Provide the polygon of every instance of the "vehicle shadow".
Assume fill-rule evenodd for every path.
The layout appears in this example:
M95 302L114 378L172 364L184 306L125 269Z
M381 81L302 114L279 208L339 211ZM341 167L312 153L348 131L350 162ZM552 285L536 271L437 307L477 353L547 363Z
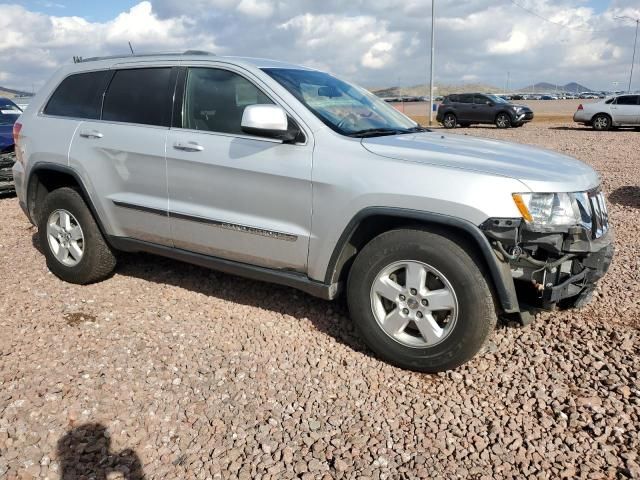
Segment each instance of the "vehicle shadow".
M127 480L144 480L145 477L141 462L135 451L128 449L117 452L111 451L111 442L109 433L106 427L98 423L82 424L68 431L57 443L57 456L60 466L60 480L72 480L88 478L96 480L106 480L114 474Z
M350 318L344 294L333 301L326 301L289 287L252 280L167 258L144 253L118 253L118 263L115 274L132 277L163 285L168 285L232 303L263 309L283 315L289 315L300 321L308 320L317 331L332 338L352 350L374 358L379 358L364 343L359 336ZM514 322L501 318L497 328L519 328ZM36 231L31 238L35 248L42 252Z
M613 128L604 132L598 132L589 126L568 126L560 126L550 127L548 128L552 130L567 131L582 131L586 132L607 133L620 133L637 131L637 128L631 127L619 127Z
M609 194L608 198L610 202L620 205L635 208L640 208L640 186L624 186L618 188Z

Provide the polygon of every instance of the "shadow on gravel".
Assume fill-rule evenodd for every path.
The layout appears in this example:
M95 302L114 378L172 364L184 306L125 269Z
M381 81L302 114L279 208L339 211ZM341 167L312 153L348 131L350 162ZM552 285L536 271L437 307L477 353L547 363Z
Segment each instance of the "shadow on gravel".
M230 302L264 309L284 315L290 315L299 320L308 319L317 330L332 337L337 341L354 350L370 356L375 357L359 338L350 320L346 303L342 297L332 302L316 298L288 287L260 282L149 254L119 254L116 274L134 277L160 284L166 284Z
M618 188L611 193L608 198L610 202L620 205L630 207L636 208L640 208L640 187L636 186L624 186L619 188Z
M595 132L600 133L595 130L591 127L587 126L559 126L555 127L548 127L552 130L569 131L574 131ZM638 129L633 127L617 127L602 133L617 133L632 132Z
M112 474L119 474L127 480L144 480L145 477L140 460L134 450L128 449L113 453L110 448L110 440L107 428L100 424L85 424L72 429L59 440L57 446L57 455L60 466L60 480L72 480L88 478L99 480L105 480Z

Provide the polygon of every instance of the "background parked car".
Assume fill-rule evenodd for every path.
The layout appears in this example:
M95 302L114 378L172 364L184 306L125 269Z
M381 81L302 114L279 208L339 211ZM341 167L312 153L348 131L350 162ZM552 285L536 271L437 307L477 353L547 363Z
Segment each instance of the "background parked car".
M612 97L603 101L586 104L580 104L573 118L575 122L591 126L596 130L608 130L614 127L627 126L640 126L640 95L622 95Z
M15 161L14 149L13 130L14 124L19 117L22 111L14 102L6 98L0 97L0 193L3 193L14 190L14 185L12 172L12 168Z
M494 95L477 93L465 93L447 96L439 107L436 119L446 128L454 128L458 125L465 127L475 124L494 124L499 128L519 127L532 120L534 115L531 109L526 106L512 104L508 101Z

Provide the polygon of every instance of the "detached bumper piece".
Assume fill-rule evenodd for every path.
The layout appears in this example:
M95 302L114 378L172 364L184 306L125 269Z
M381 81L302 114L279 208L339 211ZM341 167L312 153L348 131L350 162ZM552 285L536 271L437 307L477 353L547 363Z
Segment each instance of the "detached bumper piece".
M13 177L12 168L16 160L15 154L12 151L7 153L0 153L0 194L5 193L12 192L15 190L15 186Z
M582 307L590 301L596 286L596 282L602 278L610 267L614 255L613 234L603 217L594 218L594 228L574 227L564 232L541 233L529 231L521 219L490 219L481 226L499 259L509 265L517 293L520 310L524 312L562 308Z

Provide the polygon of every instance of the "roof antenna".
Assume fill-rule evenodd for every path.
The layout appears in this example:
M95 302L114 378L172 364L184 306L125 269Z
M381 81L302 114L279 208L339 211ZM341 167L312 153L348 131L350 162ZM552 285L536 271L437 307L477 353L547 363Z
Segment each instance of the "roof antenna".
M132 56L136 55L135 54L130 41L129 40L128 44L131 51Z

